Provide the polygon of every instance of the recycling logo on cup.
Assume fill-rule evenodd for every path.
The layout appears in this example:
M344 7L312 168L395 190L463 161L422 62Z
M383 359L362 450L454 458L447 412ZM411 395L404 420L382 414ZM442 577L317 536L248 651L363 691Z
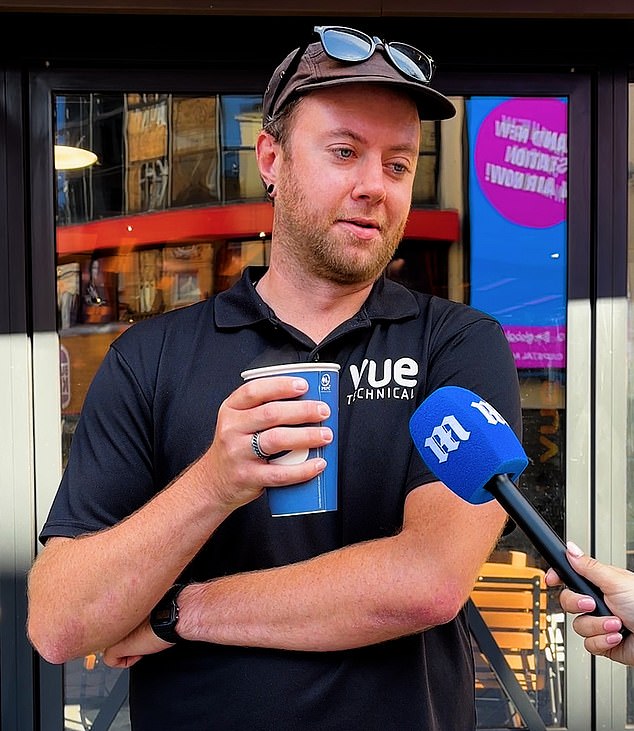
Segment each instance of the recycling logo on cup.
M320 383L320 391L331 391L331 374L326 372L321 374Z

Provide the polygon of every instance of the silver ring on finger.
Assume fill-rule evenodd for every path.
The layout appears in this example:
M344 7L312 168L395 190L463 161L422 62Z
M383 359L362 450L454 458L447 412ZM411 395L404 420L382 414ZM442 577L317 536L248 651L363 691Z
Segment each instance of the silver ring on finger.
M260 445L260 432L256 431L252 436L251 443L252 450L256 456L260 459L267 462L272 455L267 453L263 451Z

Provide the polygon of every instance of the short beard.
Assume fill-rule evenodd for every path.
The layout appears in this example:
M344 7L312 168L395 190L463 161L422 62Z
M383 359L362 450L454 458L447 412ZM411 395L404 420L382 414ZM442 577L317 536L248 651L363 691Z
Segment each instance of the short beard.
M292 171L292 163L287 156L283 174L278 177L276 202L274 210L276 237L283 243L285 251L304 271L320 279L343 285L368 283L376 280L391 260L404 234L406 221L402 221L397 228L385 234L380 248L374 248L370 257L366 250L360 251L360 256L341 256L342 244L349 243L348 252L356 243L360 249L363 245L352 233L334 237L327 232L334 221L321 219L315 222L316 215L312 211L308 197L301 188Z

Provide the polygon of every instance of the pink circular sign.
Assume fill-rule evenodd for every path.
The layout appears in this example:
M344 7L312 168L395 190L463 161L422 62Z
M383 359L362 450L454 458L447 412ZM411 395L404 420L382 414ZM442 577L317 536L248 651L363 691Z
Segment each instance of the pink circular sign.
M500 103L483 120L476 139L474 159L477 178L484 194L493 207L505 218L519 225L535 228L546 228L564 221L566 216L568 151L567 138L567 103L557 99L531 98L518 98Z

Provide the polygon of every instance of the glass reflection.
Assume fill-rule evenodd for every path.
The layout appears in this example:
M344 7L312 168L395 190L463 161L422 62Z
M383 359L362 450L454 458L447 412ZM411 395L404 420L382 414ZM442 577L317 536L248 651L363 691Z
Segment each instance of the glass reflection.
M267 265L272 215L257 169L254 151L261 115L260 95L190 95L129 93L113 94L88 93L56 96L54 103L54 143L85 146L95 152L98 162L89 168L56 171L57 314L59 327L63 465L67 458L72 436L89 384L111 342L134 322L202 300L233 285L246 265ZM468 302L474 293L462 273L470 270L465 252L477 253L477 231L469 226L474 214L473 192L468 189L469 172L443 168L442 154L459 161L468 157L460 118L452 125L426 122L414 189L414 212L407 232L386 274L412 288ZM533 466L523 475L521 486L561 536L564 524L565 363L547 362L520 369L525 424L525 445ZM516 577L537 577L540 609L535 640L507 655L529 664L530 672L514 667L539 715L553 728L564 724L564 639L556 603L542 585L543 562L518 529L502 539L490 560L491 571L513 571ZM65 665L67 728L91 729L108 698L124 687L119 673L107 670L98 653ZM480 673L476 687L480 727L514 728L518 719L512 700L491 674L488 660L473 643ZM110 728L129 729L125 692L112 714ZM489 238L487 255L502 261L507 254L507 236ZM496 317L512 304L502 290L497 300L477 303ZM529 251L526 255L532 266L540 267L539 257ZM565 293L561 291L557 306L565 313ZM498 611L485 615L493 630ZM460 99L468 123L469 105ZM565 233L559 243L565 255ZM445 227L446 218L456 225Z

